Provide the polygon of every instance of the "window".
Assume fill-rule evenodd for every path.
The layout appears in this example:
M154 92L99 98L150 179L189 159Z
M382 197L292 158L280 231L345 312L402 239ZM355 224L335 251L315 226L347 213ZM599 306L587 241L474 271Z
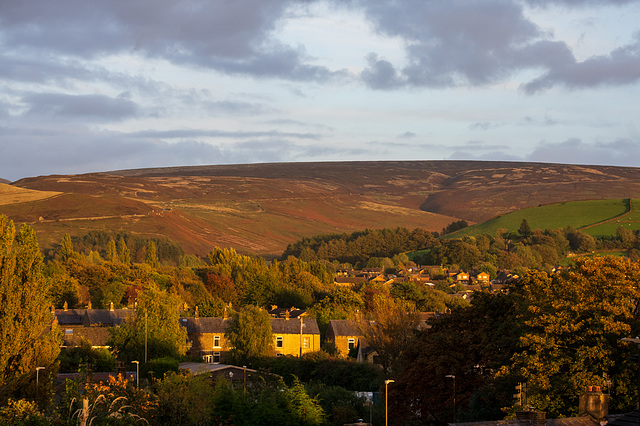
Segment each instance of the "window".
M214 336L213 341L213 347L217 347L216 348L220 347L220 336Z
M277 336L276 339L276 347L278 348L282 348L283 346L283 337L281 336Z
M355 339L353 338L349 338L348 341L348 346L349 350L351 350L355 348Z
M211 363L212 361L212 356L210 355L203 355L203 361L206 363Z
M221 355L220 352L214 352L213 357L213 363L220 363L221 359Z
M303 337L303 348L305 349L309 349L310 347L310 337L306 336L308 337Z

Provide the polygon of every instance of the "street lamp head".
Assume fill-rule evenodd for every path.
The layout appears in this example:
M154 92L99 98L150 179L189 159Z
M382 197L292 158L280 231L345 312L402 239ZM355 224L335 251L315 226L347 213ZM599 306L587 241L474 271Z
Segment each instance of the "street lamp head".
M394 383L394 380L388 379L390 380L385 380L385 384L388 385L390 383Z
M454 375L447 375L444 377L449 378L455 379L456 376Z
M132 362L132 363L139 364L139 361L135 360L133 361Z
M36 367L36 371L42 370L46 368L44 367Z

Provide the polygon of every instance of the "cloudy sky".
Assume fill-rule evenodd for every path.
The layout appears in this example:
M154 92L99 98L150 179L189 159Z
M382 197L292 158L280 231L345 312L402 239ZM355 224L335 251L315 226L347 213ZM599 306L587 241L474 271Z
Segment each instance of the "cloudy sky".
M471 159L537 161L640 166L640 0L55 0L0 0L0 177L15 180L21 177L160 166L305 161Z

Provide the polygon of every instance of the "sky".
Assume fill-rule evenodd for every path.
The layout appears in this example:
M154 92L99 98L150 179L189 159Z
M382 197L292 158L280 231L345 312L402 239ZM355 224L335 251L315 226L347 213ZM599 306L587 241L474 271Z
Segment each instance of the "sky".
M0 177L13 181L28 176L83 173L149 167L277 162L469 159L640 166L640 0L55 0L0 0Z

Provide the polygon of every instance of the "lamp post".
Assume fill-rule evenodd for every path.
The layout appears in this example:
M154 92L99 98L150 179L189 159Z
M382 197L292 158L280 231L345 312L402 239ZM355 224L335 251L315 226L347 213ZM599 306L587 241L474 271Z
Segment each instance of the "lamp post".
M454 375L448 375L444 376L447 378L451 378L453 381L453 423L456 423L456 387L455 382L456 376Z
M136 361L132 361L132 363L136 364L136 387L139 391L139 361L135 360Z
M38 398L39 384L39 371L43 369L45 369L45 367L36 367L36 387L35 398L37 403Z
M388 384L390 383L394 383L394 380L392 380L388 379L390 380L385 380L385 426L388 426Z
M243 368L243 391L246 395L246 365L244 365Z

